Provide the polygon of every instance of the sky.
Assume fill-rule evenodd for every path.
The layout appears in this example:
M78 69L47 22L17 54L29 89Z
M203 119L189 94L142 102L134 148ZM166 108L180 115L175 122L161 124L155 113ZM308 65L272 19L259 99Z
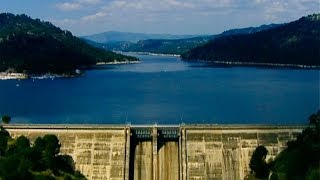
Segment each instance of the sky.
M290 22L306 15L320 12L320 0L0 0L0 13L4 12L8 12L16 14L26 14L34 18L38 18L47 21L49 21L63 29L71 31L74 34L79 36L111 31L153 33L170 34L217 34L229 29L255 26L259 26L263 24Z

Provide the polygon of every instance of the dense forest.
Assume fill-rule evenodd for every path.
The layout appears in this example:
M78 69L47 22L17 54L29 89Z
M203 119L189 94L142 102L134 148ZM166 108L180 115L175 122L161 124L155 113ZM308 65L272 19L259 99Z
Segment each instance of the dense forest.
M5 180L26 180L24 179L33 180L39 180L44 179L48 180L63 179L86 179L80 172L75 170L75 165L74 161L71 156L67 155L59 155L60 149L60 144L58 138L54 135L46 135L42 137L38 137L32 144L29 139L24 136L20 136L16 138L11 137L8 131L2 126L0 126L0 179ZM6 124L10 122L11 118L6 115L2 117L2 122Z
M64 31L48 22L45 22L38 19L32 19L26 15L15 15L8 13L2 13L0 16L0 72L5 71L9 69L16 72L22 72L34 74L43 73L73 74L76 69L89 67L99 62L124 61L134 61L139 60L136 58L122 55L94 47L88 44L84 41L74 36L68 31Z
M240 62L268 63L287 64L318 65L320 65L320 53L319 49L320 45L320 14L315 14L303 17L296 21L278 26L274 28L249 34L242 34L225 36L216 38L213 40L202 46L197 47L189 51L182 55L183 60L194 60L217 61Z
M250 169L253 171L248 175L246 179L251 180L257 179L288 180L300 180L304 179L313 180L318 180L320 177L320 111L316 112L318 113L312 114L309 118L309 127L306 128L298 135L296 140L291 141L287 142L287 147L273 160L266 162L266 156L268 152L267 148L263 146L257 147L252 156L250 162Z

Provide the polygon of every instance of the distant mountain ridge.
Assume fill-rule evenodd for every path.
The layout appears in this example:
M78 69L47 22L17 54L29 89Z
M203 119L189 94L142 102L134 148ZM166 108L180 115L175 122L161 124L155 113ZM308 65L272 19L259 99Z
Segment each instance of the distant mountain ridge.
M187 51L192 48L205 43L211 39L215 37L211 36L205 36L203 37L197 37L186 39L176 39L172 40L164 39L152 39L142 40L136 43L124 42L107 43L103 46L107 49L118 51L122 51L129 52L127 51L136 52L147 52L161 54L181 54Z
M107 32L91 35L81 37L95 42L102 43L122 42L126 42L135 43L141 40L154 39L180 39L198 37L202 35L184 35L164 34L155 34L139 33L125 32L113 31L109 31Z
M248 34L229 35L216 38L201 46L194 48L182 55L183 60L201 60L211 62L220 62L244 64L249 63L290 64L296 64L312 66L320 66L320 14L313 14L299 19L299 20L284 24L270 29Z
M258 32L264 30L273 28L279 26L276 24L269 25L264 25L257 27L253 27L238 29L233 29L229 30L217 35L212 35L193 37L189 38L175 39L150 39L140 40L137 42L119 41L103 43L100 43L91 39L83 38L99 47L114 51L122 51L126 52L130 51L135 52L146 52L162 54L182 54L195 47L202 45L215 38L223 36L239 34L246 34Z
M48 22L45 22L38 19L33 19L26 15L16 15L9 13L2 13L0 16L0 72L6 71L23 72L30 74L34 73L38 74L46 73L73 74L76 69L89 67L99 62L130 61L137 61L137 58L122 55L94 47L88 44L82 40L74 36L68 31L64 31Z
M124 51L147 52L163 54L179 54L179 55L184 53L191 49L201 45L203 45L209 41L219 37L240 34L249 34L269 29L271 29L278 26L279 25L273 24L269 25L264 25L257 27L253 27L238 29L233 29L229 30L217 35L205 36L197 37L182 39L169 40L167 39L154 39L142 40L135 44L130 44L126 46L121 50Z
M274 28L283 25L281 24L271 24L267 25L263 25L256 27L239 28L227 30L216 36L219 36L217 37L224 36L240 34L250 34L266 30Z

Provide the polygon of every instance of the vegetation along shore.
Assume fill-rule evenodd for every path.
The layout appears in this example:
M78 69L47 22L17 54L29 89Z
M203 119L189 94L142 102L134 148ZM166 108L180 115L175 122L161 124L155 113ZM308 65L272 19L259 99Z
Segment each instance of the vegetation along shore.
M98 63L133 62L139 61L139 59L131 56L127 56L109 51L89 45L83 40L77 37L73 36L71 32L59 28L48 22L37 19L33 19L26 15L16 15L9 13L2 13L0 16L0 65L1 79L24 79L31 75L41 76L47 74L52 74L58 76L72 77L80 74L79 71L90 68Z

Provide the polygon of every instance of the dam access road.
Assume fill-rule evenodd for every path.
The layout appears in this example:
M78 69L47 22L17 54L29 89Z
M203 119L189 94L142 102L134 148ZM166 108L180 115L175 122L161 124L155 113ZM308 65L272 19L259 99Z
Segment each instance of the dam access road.
M73 157L76 169L82 172L88 179L97 180L107 179L110 180L203 180L212 179L235 180L242 179L250 172L249 163L252 153L258 145L263 145L268 149L269 153L267 159L275 157L278 154L286 147L286 142L296 138L297 134L301 132L304 127L300 126L250 125L186 125L181 125L65 125L7 125L5 127L13 137L24 135L33 141L38 137L47 134L55 134L59 138L61 145L61 154L67 154Z

